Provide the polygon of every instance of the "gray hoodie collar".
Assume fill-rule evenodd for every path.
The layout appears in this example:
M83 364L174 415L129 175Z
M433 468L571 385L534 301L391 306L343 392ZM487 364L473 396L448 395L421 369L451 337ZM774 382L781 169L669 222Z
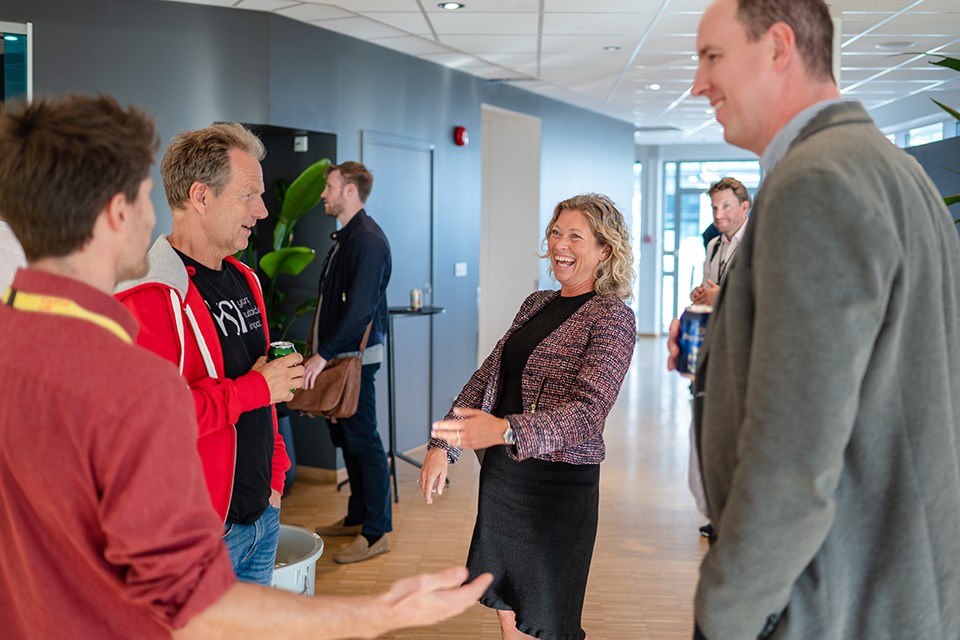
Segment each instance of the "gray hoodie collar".
M160 284L176 289L179 293L182 299L186 297L190 281L184 264L165 236L160 235L148 253L149 265L149 271L144 277L119 283L115 289L117 293L145 284L151 283Z

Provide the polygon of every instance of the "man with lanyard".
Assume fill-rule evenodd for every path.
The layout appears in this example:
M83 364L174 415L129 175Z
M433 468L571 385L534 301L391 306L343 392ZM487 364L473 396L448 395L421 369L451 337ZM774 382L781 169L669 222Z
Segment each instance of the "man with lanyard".
M719 233L707 243L703 283L691 292L691 299L694 304L712 306L726 275L728 266L736 253L747 226L747 216L750 206L750 197L748 191L740 181L731 177L726 177L711 185L707 192L711 200L714 226ZM688 470L688 485L701 513L706 517L707 511L694 439L693 425L691 425L691 443ZM700 536L710 539L714 532L713 525L709 522L699 528Z
M833 73L834 21L824 0L712 0L701 17L697 39L699 65L691 94L708 98L728 142L760 155L764 174L747 229L713 306L695 380L694 416L708 510L716 535L702 562L695 598L695 638L760 638L781 640L859 638L879 640L960 638L960 320L960 245L952 218L932 182L915 160L885 139L861 103L842 101ZM671 325L669 350L676 357L677 324Z
M743 184L735 178L726 177L711 185L707 193L711 199L714 225L720 233L707 244L703 282L691 292L690 297L694 304L712 306L719 288L725 277L728 266L735 255L747 226L747 216L750 206L750 196Z
M365 211L364 206L372 188L373 177L363 164L355 162L328 166L326 187L322 195L327 215L336 217L341 227L326 261L320 284L318 305L310 337L314 353L305 361L304 387L310 389L327 361L339 354L357 351L367 326L372 325L364 354L357 414L351 417L328 422L332 443L342 449L350 487L347 516L337 522L316 527L317 534L328 536L355 536L351 544L334 555L336 563L350 563L365 560L389 551L387 534L392 528L388 462L377 427L374 378L382 360L387 321L386 289L391 275L390 246L381 228Z
M466 568L397 581L389 591L372 596L311 598L236 581L221 536L223 527L211 505L196 451L196 424L190 395L174 366L133 343L138 329L133 316L110 295L118 280L139 277L147 272L147 251L155 221L149 173L159 140L152 119L134 106L124 110L112 98L75 96L61 101L35 100L29 105L7 103L0 117L0 207L24 247L30 266L19 271L0 308L0 473L0 602L0 626L5 640L69 637L73 640L249 638L347 638L379 636L395 628L431 625L472 606L491 582L489 574L461 587Z
M254 225L267 214L261 195L264 189L260 163L266 151L259 139L240 124L230 122L176 135L161 162L161 173L173 216L173 233L157 240L150 252L150 272L142 278L120 284L116 296L133 312L142 327L137 343L177 364L193 392L199 426L198 446L214 506L225 522L224 539L239 580L267 585L271 583L279 533L279 510L285 473L290 464L277 427L274 403L291 399L293 390L301 386L301 356L293 353L268 363L265 356L269 341L266 315L259 283L254 272L231 256L246 247Z

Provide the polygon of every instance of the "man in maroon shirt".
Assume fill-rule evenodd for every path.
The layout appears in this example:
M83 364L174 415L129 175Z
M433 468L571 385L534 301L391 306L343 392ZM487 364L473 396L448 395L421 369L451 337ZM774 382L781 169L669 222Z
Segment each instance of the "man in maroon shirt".
M378 596L313 599L235 581L217 515L211 507L195 445L196 424L192 399L174 366L133 343L137 329L134 319L111 294L117 281L142 276L147 270L146 252L155 222L149 173L159 141L152 120L135 106L124 110L113 99L77 97L9 106L0 116L0 209L23 245L30 268L19 272L0 306L0 534L0 626L4 638L132 638L285 637L306 635L317 638L372 637L393 628L427 625L456 614L477 600L491 581L487 575L460 587L468 572L462 568L406 579Z

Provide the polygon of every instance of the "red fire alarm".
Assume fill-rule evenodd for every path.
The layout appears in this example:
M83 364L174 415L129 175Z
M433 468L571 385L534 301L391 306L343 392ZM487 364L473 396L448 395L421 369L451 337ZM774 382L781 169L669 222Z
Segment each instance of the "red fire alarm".
M457 126L454 128L453 135L454 143L458 146L466 146L469 141L469 134L466 128L462 126Z

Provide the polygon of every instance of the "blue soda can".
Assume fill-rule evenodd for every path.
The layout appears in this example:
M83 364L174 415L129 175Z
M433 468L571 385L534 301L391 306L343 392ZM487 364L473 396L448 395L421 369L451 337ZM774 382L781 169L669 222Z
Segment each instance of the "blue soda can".
M676 363L678 372L685 377L694 378L698 365L699 355L705 339L708 320L713 307L705 305L693 305L687 307L681 316L678 339L678 344L680 351Z

